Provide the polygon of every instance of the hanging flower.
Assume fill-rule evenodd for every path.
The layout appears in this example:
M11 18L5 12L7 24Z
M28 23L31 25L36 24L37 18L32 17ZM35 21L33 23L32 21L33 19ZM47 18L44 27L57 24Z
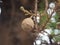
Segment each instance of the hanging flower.
M40 21L40 15L38 11L36 18L38 24Z
M54 10L49 8L47 11L48 15L51 15L53 11Z
M49 4L49 8L50 8L54 9L55 7L55 2L54 4L53 2Z
M51 15L53 16L57 15L56 14L55 10L54 12L53 11L53 9L49 8L47 11L48 15L49 15L53 14ZM52 14L52 13L52 12L54 13Z
M51 19L51 22L56 22L55 18L53 16Z

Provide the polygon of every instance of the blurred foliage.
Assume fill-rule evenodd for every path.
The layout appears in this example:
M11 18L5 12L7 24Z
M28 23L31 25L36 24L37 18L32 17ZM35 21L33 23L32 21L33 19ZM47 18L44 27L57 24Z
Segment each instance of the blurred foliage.
M44 24L45 23L47 19L47 15L42 15L44 16L41 16L40 24Z
M52 39L56 42L59 42L60 40L60 36L56 36Z
M40 6L39 11L43 12L41 11L44 11L45 3L43 0L42 0L41 1L39 4L39 8Z
M57 23L58 22L60 22L60 15L57 11L56 14L54 17L56 21L57 22L51 22L49 19L48 25L47 23L46 28L51 28L52 29L51 34L51 35L55 35L54 30L56 29ZM40 7L39 12L44 15L42 15L40 21L40 25L44 25L44 24L48 18L47 19L47 14L44 14L45 4L46 3L42 0L39 5ZM54 39L56 41L60 41L60 36L54 36L53 40ZM48 3L52 2L52 0L47 0L50 2ZM60 0L59 0L59 1L60 1Z
M40 25L43 25L46 21L48 19L47 14L44 14L45 4L46 3L42 0L39 5L40 6L39 11L42 15L41 14ZM48 25L46 25L46 28L50 28L50 27L54 29L56 29L56 23L60 21L59 17L60 19L60 16L57 12L56 15L54 17L56 21L57 22L53 22L49 21ZM52 0L47 0L50 2L52 2ZM53 0L53 1L54 1L55 0Z
M54 17L57 23L58 22L60 21L60 19L59 21L60 15L59 13L58 15L58 11Z

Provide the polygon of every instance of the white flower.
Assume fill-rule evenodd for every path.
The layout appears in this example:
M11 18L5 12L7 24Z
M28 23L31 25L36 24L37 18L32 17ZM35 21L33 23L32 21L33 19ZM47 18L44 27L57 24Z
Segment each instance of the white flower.
M40 17L38 16L35 18L37 19L37 23L41 22L40 21Z
M42 43L41 42L40 40L36 40L36 44L38 45Z
M49 8L47 11L48 15L51 15L53 11L54 10Z
M37 16L37 19L39 19L41 18Z
M54 4L53 2L49 4L49 8L50 8L54 9L55 7L55 2Z
M51 22L56 22L55 18L52 17L51 20Z
M48 15L51 15L52 14L52 16L55 16L56 14L55 10L54 13L52 8L51 10L50 7L47 11ZM53 14L51 13L53 12Z
M56 15L56 12L55 12L51 15L54 16Z

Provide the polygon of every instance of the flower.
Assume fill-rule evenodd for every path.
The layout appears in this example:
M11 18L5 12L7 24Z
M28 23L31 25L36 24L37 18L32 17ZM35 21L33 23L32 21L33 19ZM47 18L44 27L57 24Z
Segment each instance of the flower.
M49 8L50 8L54 9L55 7L55 2L54 4L53 2L49 4Z
M54 10L49 8L47 11L48 15L51 15L53 11Z
M56 14L55 10L54 13L52 8L51 10L50 7L47 11L48 15L51 15L52 14L52 16L55 16ZM53 12L53 14L51 13Z

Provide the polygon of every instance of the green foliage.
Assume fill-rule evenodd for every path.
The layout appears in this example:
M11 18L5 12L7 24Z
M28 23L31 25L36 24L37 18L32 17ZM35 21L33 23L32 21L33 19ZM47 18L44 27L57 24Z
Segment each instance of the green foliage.
M45 4L46 3L42 0L39 4L40 9L38 10L40 11L44 10Z
M44 16L41 16L40 24L44 24L45 23L47 19L47 15L42 15Z
M60 41L60 36L56 36L52 39L55 39L53 40L57 42Z
M52 29L56 29L56 23L52 23L52 21L49 25Z
M52 37L54 34L55 36L55 33L53 29L51 32Z
M54 17L57 23L59 20L60 22L59 17L60 17L58 13L56 13L56 15Z
M57 22L51 22L51 20L49 20L48 25L47 23L46 28L51 28L52 29L51 34L52 36L55 35L55 32L54 32L56 28L56 23L59 22L60 22L60 18L59 20L60 16L60 14L56 13L56 15L54 17L56 21ZM39 12L43 14L45 8L45 2L42 0L39 5L40 7ZM48 18L47 19L47 14L42 15L44 16L41 16L40 23L40 25L43 25L46 21ZM53 40L54 38L54 41L60 41L60 36L54 36ZM48 0L50 4L50 2L52 1Z

